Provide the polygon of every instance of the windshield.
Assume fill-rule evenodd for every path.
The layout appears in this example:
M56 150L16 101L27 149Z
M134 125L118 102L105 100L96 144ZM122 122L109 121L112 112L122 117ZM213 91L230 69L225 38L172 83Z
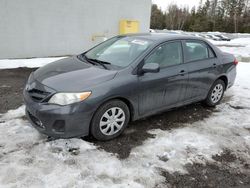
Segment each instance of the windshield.
M125 67L129 65L130 64L145 51L148 49L152 42L148 40L144 39L140 39L135 37L115 37L95 47L86 53L85 55L87 59L98 60L99 62L103 62L110 63L110 65L112 65L120 67Z

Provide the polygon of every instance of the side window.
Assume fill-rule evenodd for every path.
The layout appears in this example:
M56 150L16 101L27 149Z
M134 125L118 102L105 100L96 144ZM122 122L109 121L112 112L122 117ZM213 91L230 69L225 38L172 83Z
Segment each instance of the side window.
M181 42L177 41L179 42L171 42L164 44L160 46L145 60L145 64L148 63L156 63L160 65L160 67L165 67L173 65L181 64L182 62L182 49Z
M209 53L207 45L205 43L193 41L188 41L185 43L185 47L187 55L187 60L188 62L192 61L201 60L209 58Z

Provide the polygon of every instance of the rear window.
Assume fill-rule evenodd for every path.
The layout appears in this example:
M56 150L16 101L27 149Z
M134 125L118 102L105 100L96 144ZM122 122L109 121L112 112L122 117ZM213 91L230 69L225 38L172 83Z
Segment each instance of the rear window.
M205 42L199 41L186 41L184 47L185 45L186 56L187 62L195 61L200 60L211 58L217 57L216 56L214 52L209 45L208 46Z

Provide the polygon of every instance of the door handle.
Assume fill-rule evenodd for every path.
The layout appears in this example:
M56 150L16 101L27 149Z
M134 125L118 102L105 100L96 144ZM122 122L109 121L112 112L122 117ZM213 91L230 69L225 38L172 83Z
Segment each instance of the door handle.
M212 67L215 68L217 67L217 64L215 62Z
M185 70L181 70L179 73L179 75L184 76L187 72Z

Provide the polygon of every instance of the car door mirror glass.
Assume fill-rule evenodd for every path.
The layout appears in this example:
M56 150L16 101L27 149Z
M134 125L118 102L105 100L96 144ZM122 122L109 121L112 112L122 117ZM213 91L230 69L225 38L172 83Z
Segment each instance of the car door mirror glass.
M144 64L144 66L142 68L142 72L145 73L156 73L160 71L160 69L159 64L155 63L146 63L148 64Z

